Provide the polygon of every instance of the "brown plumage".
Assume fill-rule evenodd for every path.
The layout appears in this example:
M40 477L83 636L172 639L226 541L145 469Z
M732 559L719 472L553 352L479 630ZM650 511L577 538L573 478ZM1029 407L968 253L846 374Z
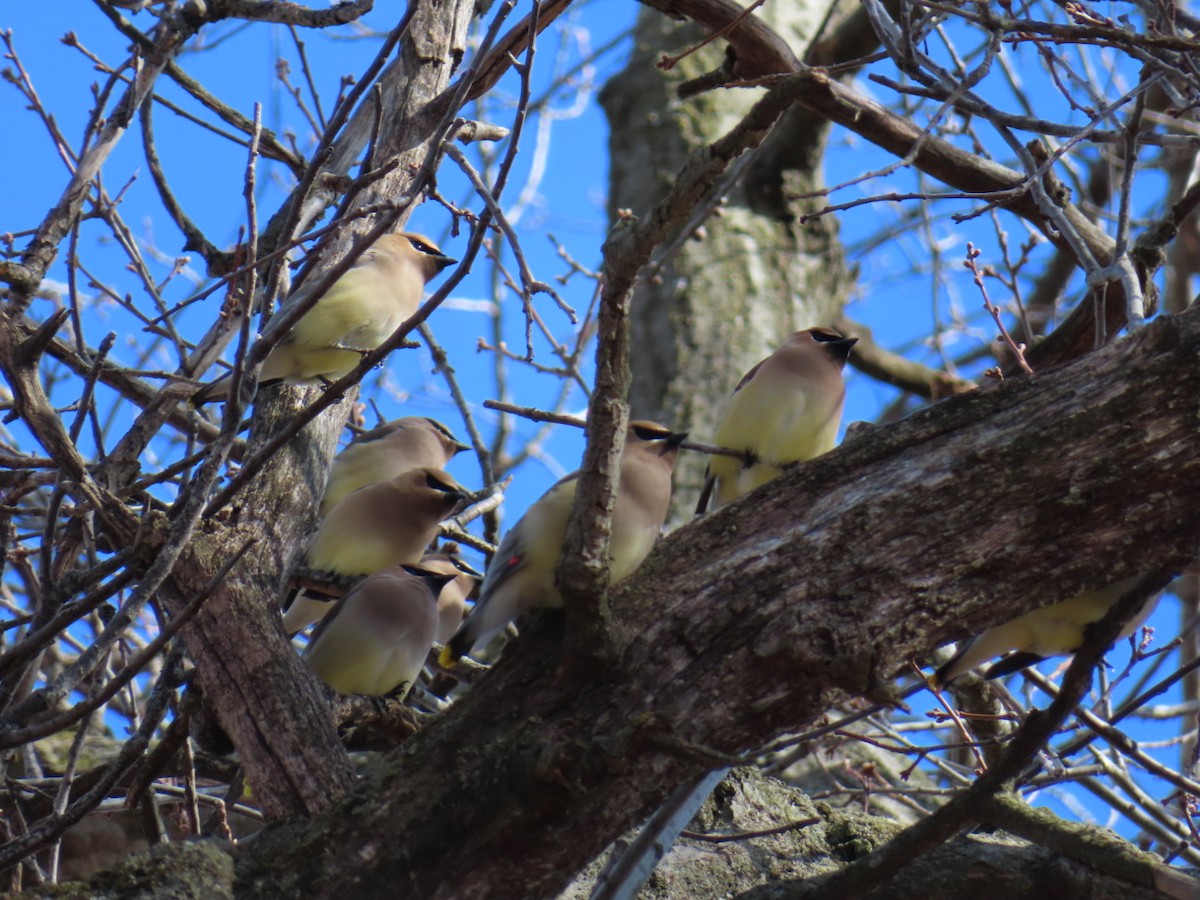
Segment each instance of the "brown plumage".
M320 513L323 517L339 502L352 492L366 485L391 479L410 469L425 467L443 469L457 453L470 448L458 441L446 427L434 419L423 417L403 417L389 422L359 435L334 459L321 503Z
M351 371L360 361L363 354L379 347L420 305L425 284L455 260L443 254L431 240L415 233L396 233L382 236L357 258L353 266L293 325L291 331L273 348L264 361L259 376L260 385L281 380L297 385L314 384L336 380ZM227 398L231 379L227 376L201 389L191 400L196 405ZM310 295L316 282L312 280L288 297L285 307L301 302Z
M400 689L405 697L417 678L433 645L438 626L437 595L454 576L418 567L391 566L370 576L359 583L341 600L316 630L304 654L305 661L317 676L340 693L379 696L388 695Z
M396 564L417 565L438 533L438 526L466 496L466 491L446 472L431 468L420 468L407 471L392 479L355 490L331 509L313 536L306 555L306 563L311 568L343 575L366 575ZM292 635L325 615L330 605L301 593L296 596L284 617L284 630Z
M438 623L435 639L438 644L446 643L461 624L467 609L466 599L478 588L482 576L455 556L444 553L428 553L420 560L419 567L450 578L437 596L437 611ZM314 597L300 591L293 599L283 618L284 630L289 637L293 637L312 623L321 621L336 605L336 600Z
M562 599L554 584L554 571L565 537L577 486L577 472L562 479L528 509L524 516L506 533L487 570L476 606L440 656L443 665L450 665L473 648L482 645L525 610L537 607L561 607ZM673 433L655 422L635 421L630 424L622 457L620 479L613 511L610 544L610 579L615 583L631 574L650 551L659 536L667 514L671 493L671 476L685 433Z
M715 444L749 454L749 462L726 456L711 456L697 513L705 512L715 486L717 506L731 502L779 475L786 465L815 457L833 448L840 423L845 393L842 371L850 350L856 341L820 327L794 332L785 344L746 373L726 401L714 437Z
M425 467L407 471L392 479L363 487L351 493L331 509L312 538L306 557L309 567L345 575L368 574L394 564L417 565L437 533L438 525L466 495L466 490L444 471Z
M426 554L421 561L421 568L452 578L442 588L437 597L438 624L435 639L439 644L444 644L450 639L461 624L467 608L466 600L480 583L479 573L475 573L459 560L445 553Z

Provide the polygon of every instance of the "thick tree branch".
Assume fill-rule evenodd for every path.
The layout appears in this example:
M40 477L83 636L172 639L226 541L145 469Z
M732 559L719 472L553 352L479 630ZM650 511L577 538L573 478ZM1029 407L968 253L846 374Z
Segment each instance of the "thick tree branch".
M327 806L350 782L352 774L322 692L282 632L277 607L288 569L302 547L347 410L346 400L335 403L282 446L273 449L256 476L241 487L232 507L232 521L212 538L193 541L181 569L189 578L173 581L167 603L175 610L217 570L229 547L238 545L247 532L259 539L243 564L238 565L183 633L205 695L246 765L247 779L269 818L314 814ZM370 208L396 198L413 198L424 182L448 121L434 102L448 82L453 62L463 51L472 5L463 0L446 7L431 3L414 3L399 41L401 48L385 97L390 113L377 145L381 158L397 158L399 165L353 197L351 208ZM283 389L266 394L256 406L249 453L270 445L275 435L286 432L300 413L300 399L314 393ZM376 222L369 216L340 231L325 247L311 278L319 278L344 256L352 242ZM408 203L389 208L394 225L402 224ZM276 689L259 690L264 683Z
M1123 879L1133 884L1156 889L1163 896L1182 899L1195 897L1200 891L1200 883L1193 877L1165 865L1157 855L1143 851L1116 837L1107 829L1080 823L1066 823L1048 810L1033 808L1009 794L992 797L984 810L981 820L1079 861L1094 869Z
M247 877L265 864L327 897L345 890L347 875L329 861L353 847L367 860L353 875L358 890L403 883L423 897L551 896L592 856L659 804L670 788L722 758L751 750L785 730L800 729L849 696L880 692L913 656L1026 610L1137 572L1180 565L1196 556L1200 531L1200 460L1194 452L1196 396L1200 395L1200 312L1158 320L1135 336L1054 373L954 397L793 470L749 497L678 531L654 552L639 575L613 592L614 625L625 648L618 676L554 669L558 628L527 629L511 654L436 725L407 742L363 788L323 820L263 837L242 860Z
M375 0L356 0L339 4L330 9L310 9L293 2L273 2L269 0L210 0L213 18L226 17L294 25L311 28L324 28L348 23L357 19L371 10Z

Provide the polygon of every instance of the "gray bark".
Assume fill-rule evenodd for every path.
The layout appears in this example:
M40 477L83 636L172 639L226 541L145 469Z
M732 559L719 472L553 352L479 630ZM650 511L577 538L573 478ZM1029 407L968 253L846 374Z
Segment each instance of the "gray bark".
M899 827L893 819L866 813L855 804L844 806L809 800L804 794L754 770L736 769L713 794L690 826L692 832L730 838L719 843L684 836L663 860L639 900L692 900L696 898L731 897L760 900L802 897L805 881L838 871L844 864L892 838ZM1048 896L1052 889L1058 896L1148 900L1164 895L1097 869L1071 856L996 830L958 837L905 870L877 895L882 898L910 898L959 900ZM585 876L563 894L561 900L586 900L590 883L604 860L589 866ZM754 834L791 825L803 826L773 834Z
M777 347L790 331L835 321L850 286L837 238L836 221L830 216L801 225L797 216L813 210L812 202L788 199L821 186L819 162L829 127L825 119L796 108L785 115L761 147L734 165L739 177L715 216L702 207L685 228L655 256L664 260L656 278L642 282L634 296L632 322L638 352L633 356L632 415L687 427L700 439L712 434L722 401L745 371ZM654 66L664 54L676 55L702 40L706 32L693 25L676 22L650 9L639 17L635 49L626 68L605 87L601 97L611 126L610 216L626 208L640 217L666 194L690 153L727 132L759 97L756 91L712 90L682 102L675 94L680 84L720 67L724 47L717 42L687 57L666 73ZM809 42L826 11L827 3L767 4L758 14L799 47ZM699 457L682 460L675 479L682 497L694 498L705 466ZM685 510L676 502L675 519L685 519Z
M206 698L243 758L248 779L269 817L308 814L321 809L350 783L351 771L317 684L285 638L277 614L284 580L308 530L350 403L344 400L323 413L275 455L236 501L234 511L244 527L224 530L216 541L198 539L186 552L179 577L166 594L176 609L202 588L243 538L253 538L256 547L230 574L183 633ZM448 10L432 4L421 4L401 45L399 60L389 77L388 111L376 159L400 158L397 168L354 199L358 207L405 195L418 181L414 172L437 147L447 110L436 102L465 46L465 34L473 6L461 1ZM260 447L319 395L319 391L284 389L268 392L256 406L249 453ZM368 218L341 232L310 277L320 278L375 221ZM260 684L289 684L297 690L258 690Z
M786 475L746 500L675 532L612 597L620 665L583 672L558 660L559 619L551 614L525 633L508 657L448 714L397 750L344 800L311 822L276 829L256 841L238 861L247 896L327 896L401 886L418 897L552 896L602 848L649 813L675 785L730 755L750 751L781 732L801 729L850 695L881 694L909 660L944 642L1047 602L1141 571L1182 564L1196 556L1200 519L1200 461L1194 455L1196 403L1200 388L1200 311L1159 320L1137 335L1053 374L949 399L894 426L877 429Z
M1064 370L946 401L896 426L867 433L832 455L792 471L752 498L677 532L614 597L616 666L585 668L562 661L556 615L545 615L460 705L372 769L351 793L321 812L349 776L327 720L279 632L272 599L304 525L340 418L331 413L264 474L242 510L254 520L187 549L175 603L201 587L243 530L274 545L242 564L185 635L205 686L250 767L254 790L275 817L316 812L278 825L241 849L234 892L247 897L411 894L422 897L550 896L562 889L573 873L651 810L674 785L782 733L804 728L833 705L856 695L881 695L909 657L1035 606L1136 572L1193 559L1200 516L1195 445L1200 313L1158 322L1130 340ZM799 120L783 124L750 165L728 213L702 240L689 240L636 306L643 347L661 340L670 351L641 361L634 412L703 426L712 414L691 398L720 395L787 330L816 320L796 320L814 295L833 312L843 277L834 254L832 232L800 230L783 194L799 183L820 136L792 155L784 135L815 134ZM459 35L428 22L414 24L422 52L409 49L426 98L444 84ZM643 172L628 172L628 196L657 197L665 180L643 159ZM724 120L703 100L689 129ZM655 176L657 188L634 189L633 174ZM438 55L424 41L432 33L447 38ZM278 422L277 406L263 405L262 422ZM728 305L700 307L700 294L719 297ZM257 690L282 683L302 685L297 691ZM681 153L694 145L665 133ZM834 848L861 852L852 837ZM714 260L737 260L728 274Z

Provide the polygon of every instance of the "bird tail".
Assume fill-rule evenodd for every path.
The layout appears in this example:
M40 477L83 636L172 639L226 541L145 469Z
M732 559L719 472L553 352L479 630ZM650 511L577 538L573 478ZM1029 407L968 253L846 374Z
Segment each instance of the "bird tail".
M438 657L438 662L443 668L450 669L465 655L469 653L479 640L480 635L476 634L476 628L469 616L450 639L443 647Z
M993 679L1015 673L1043 661L1044 657L1028 652L1019 651L1010 654L988 668L982 676L987 680Z
M974 640L968 639L961 643L952 657L937 669L928 679L929 686L934 690L943 690L948 683L968 670L961 667L961 662Z
M334 598L324 598L312 596L302 590L296 592L283 615L283 626L285 632L290 639L312 623L321 621L333 608L335 603Z
M695 512L696 516L702 515L707 512L715 483L715 476L706 471L705 481Z
M204 386L191 397L190 402L196 408L210 402L227 400L229 392L231 380L228 375Z
M445 669L452 669L464 654L464 650L454 646L454 638L451 641L444 645L439 654L438 658L438 662L441 667Z

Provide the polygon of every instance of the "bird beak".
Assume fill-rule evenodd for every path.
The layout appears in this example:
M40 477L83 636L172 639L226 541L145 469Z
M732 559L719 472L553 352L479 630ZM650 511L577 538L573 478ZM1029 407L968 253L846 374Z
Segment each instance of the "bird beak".
M442 254L434 256L430 257L435 263L439 272L452 265L456 264L458 260Z
M447 575L439 573L431 573L427 578L428 582L433 586L433 592L436 597L450 582L455 581L456 575Z
M455 454L466 451L472 449L470 445L455 441L454 444L455 450Z
M853 346L857 343L858 338L844 338L829 342L828 346L835 348L843 361L847 359Z
M689 436L689 432L671 433L664 441L664 451L675 449Z

